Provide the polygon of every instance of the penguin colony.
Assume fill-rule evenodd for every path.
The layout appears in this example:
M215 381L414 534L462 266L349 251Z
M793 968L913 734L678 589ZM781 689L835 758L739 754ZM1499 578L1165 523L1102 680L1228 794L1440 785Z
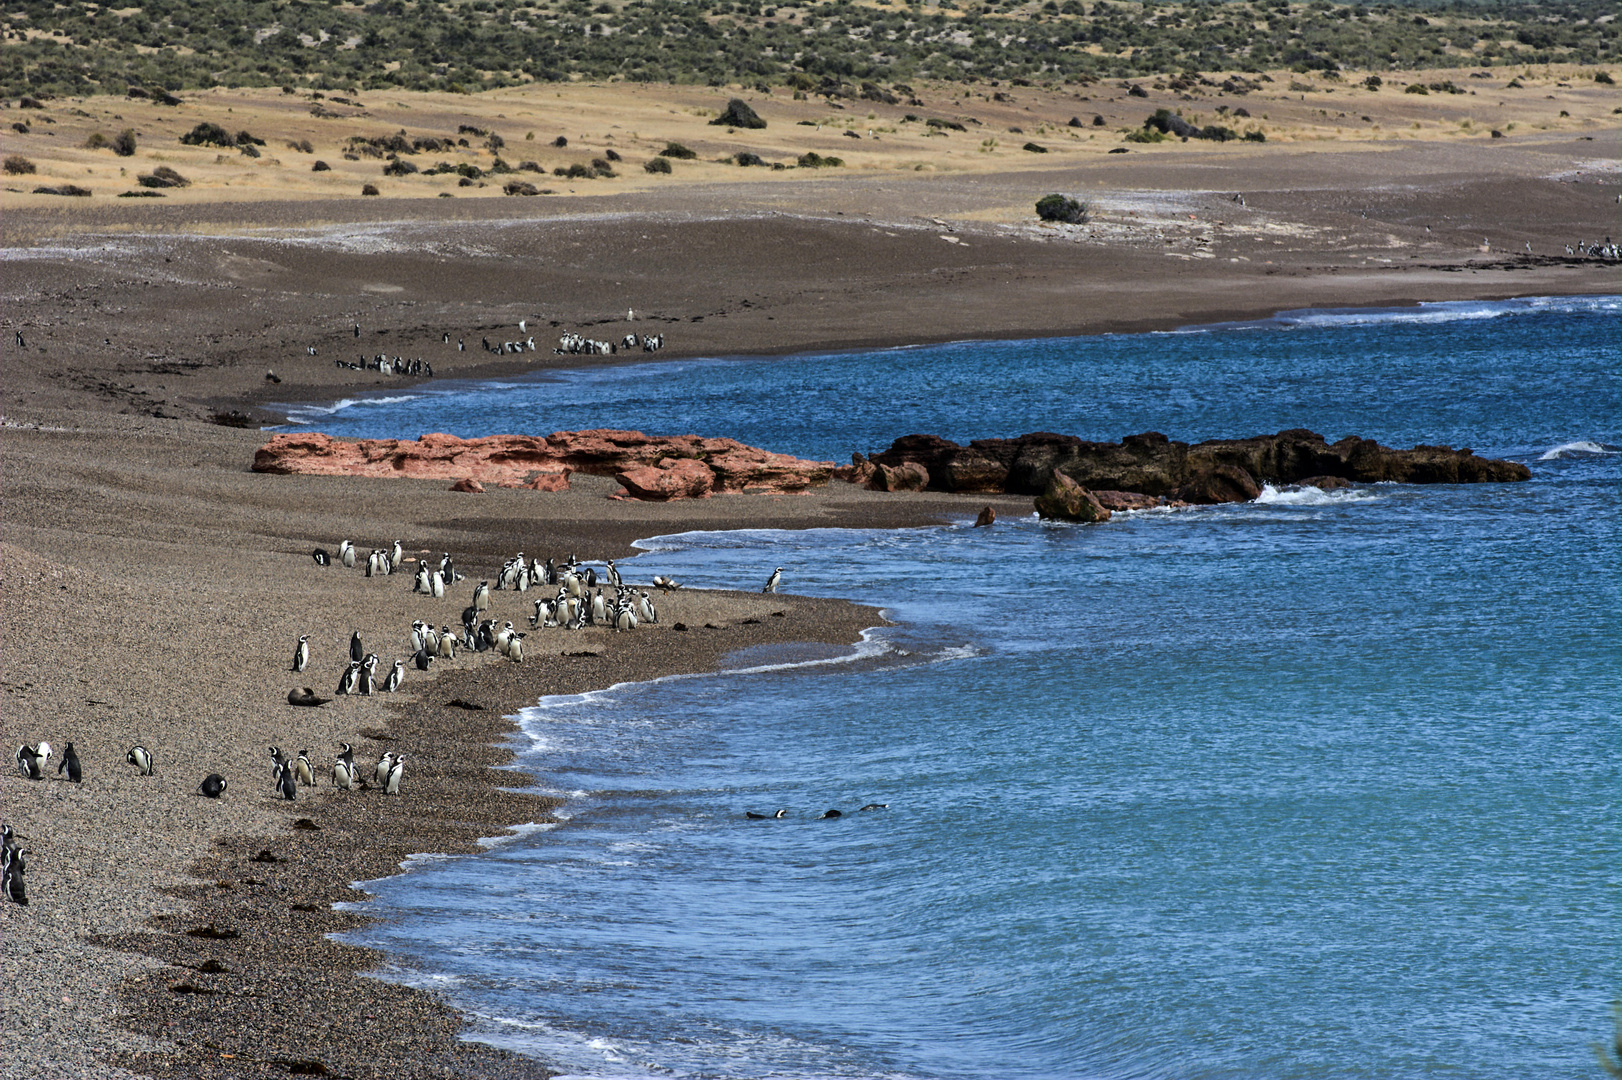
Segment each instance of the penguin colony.
M617 342L593 340L573 332L565 332L559 339L553 355L610 355L638 349L647 354L658 351L664 347L664 335L627 333ZM362 353L353 361L334 359L336 368L416 378L434 378L433 364L421 357L409 358L379 353L369 357ZM488 336L481 338L481 347L487 354L506 355L537 351L535 337L527 331L527 320L519 320L517 339L492 342ZM466 336L458 336L456 344L457 352L466 352ZM307 345L304 353L310 357L319 354L316 345ZM281 383L281 379L271 372L266 375L267 382ZM353 327L353 338L361 338L361 327L357 322ZM442 344L450 345L451 333L442 331ZM19 348L23 347L20 331L17 338ZM635 313L628 311L627 318L633 318Z
M491 653L521 664L527 633L515 629L513 621L488 618L493 592L547 590L549 594L533 601L529 630L607 628L624 633L658 621L658 611L648 591L626 584L613 560L607 560L601 572L570 554L564 559L528 560L521 551L504 563L495 578L479 580L460 619L460 634L446 624L435 629L431 620L414 620L409 635L410 665L427 672L435 659L456 659L458 652ZM354 632L334 696L398 692L406 678L407 659L397 657L378 675L383 662L377 653L367 651L358 632ZM335 789L347 792L375 789L387 795L400 795L407 754L386 751L368 772L355 763L352 744L339 742L328 774ZM271 745L271 797L294 802L300 789L318 786L321 778L307 748L294 755ZM12 903L27 905L25 852L10 825L4 825L0 856L0 890ZM442 600L449 589L465 579L446 552L437 560L419 559L412 592ZM47 780L55 749L44 741L17 746L14 759L22 777L35 781ZM407 562L401 540L373 550L363 559L366 578L391 576ZM356 547L346 538L334 554L321 547L311 553L317 566L355 568L363 563ZM124 761L142 777L157 776L157 759L150 748L138 743L127 748ZM83 765L73 742L66 742L56 769L58 778L77 784L83 781ZM196 794L209 799L223 799L229 788L227 777L211 771L198 783ZM310 634L298 636L290 667L294 673L306 673L312 662ZM332 702L306 686L288 692L289 706L318 707ZM675 579L655 575L652 586L666 592L682 588ZM775 591L783 572L777 567L763 592ZM748 813L749 818L785 817L786 809L771 815ZM882 809L884 804L869 804L863 810ZM822 816L839 817L837 809Z

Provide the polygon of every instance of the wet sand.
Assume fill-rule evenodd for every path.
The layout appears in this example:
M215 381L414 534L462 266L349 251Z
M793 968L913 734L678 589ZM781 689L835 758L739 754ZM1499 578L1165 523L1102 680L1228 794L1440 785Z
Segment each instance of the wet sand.
M294 710L284 697L297 684L331 695L352 630L388 661L404 653L412 619L456 625L473 583L513 554L621 558L636 538L697 528L926 525L967 521L989 501L1005 514L1029 512L1028 500L867 493L838 483L804 496L732 496L663 506L609 500L613 481L577 476L571 492L450 493L443 482L256 475L247 469L263 435L209 419L276 420L280 403L390 392L411 382L333 364L379 353L427 358L441 377L476 378L645 357L555 358L546 350L563 329L612 340L627 332L665 334L663 358L841 349L971 338L1153 329L1266 315L1280 309L1615 291L1614 265L1563 256L1564 243L1600 237L1613 221L1618 178L1577 131L1552 129L1505 140L1152 147L1126 155L1080 154L1055 166L755 180L701 175L689 183L562 199L224 199L65 207L7 201L2 452L5 744L73 741L85 764L85 782L0 780L6 820L28 838L30 906L0 905L6 953L5 1027L23 1076L274 1076L303 1068L350 1076L540 1075L538 1065L457 1040L460 1019L431 995L356 976L381 958L323 938L368 916L329 908L415 851L476 852L476 839L551 813L506 770L509 715L541 695L720 666L735 649L778 641L852 642L881 615L853 604L755 593L769 568L734 592L659 596L661 623L630 633L537 631L524 664L471 656L407 677L403 693ZM381 580L314 564L308 553L348 537L365 550L401 539L409 556L450 551L470 579L443 602L411 597L409 573ZM401 796L333 791L327 772L340 739L368 766L385 748L409 754ZM267 746L310 750L322 783L289 805L272 797ZM1028 215L1034 198L1056 189L1087 193L1095 212L1087 226L1040 227ZM514 340L522 317L542 349L504 358L478 351L479 339ZM158 775L139 778L122 759L136 741L158 754ZM307 676L287 670L297 635L310 633L314 660ZM194 793L202 775L219 771L231 784L217 803ZM517 594L496 593L496 614L518 622L530 609ZM628 564L639 581L661 571L654 556Z

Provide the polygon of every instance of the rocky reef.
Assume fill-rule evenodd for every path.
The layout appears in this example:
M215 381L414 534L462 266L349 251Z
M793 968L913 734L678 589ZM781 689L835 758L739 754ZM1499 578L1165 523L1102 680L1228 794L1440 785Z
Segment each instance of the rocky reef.
M1107 520L1110 511L1168 504L1209 504L1248 501L1260 495L1262 484L1331 486L1388 481L1423 484L1523 481L1531 471L1519 463L1475 457L1471 449L1421 445L1405 451L1353 436L1329 444L1322 435L1300 428L1272 434L1188 444L1155 432L1129 436L1116 443L1091 442L1072 436L1041 432L1010 439L975 439L966 446L933 435L908 435L896 440L888 450L868 456L853 455L853 464L834 471L836 477L881 491L932 490L969 493L1004 493L1036 495L1038 512L1071 520Z
M256 452L252 468L255 472L456 480L455 490L477 492L487 485L548 491L566 490L571 472L614 476L632 498L661 501L733 492L794 493L829 482L834 463L804 460L744 445L732 439L691 436L655 437L638 432L604 429L537 436L502 435L467 440L444 434L427 434L416 440L344 440L318 433L278 434Z

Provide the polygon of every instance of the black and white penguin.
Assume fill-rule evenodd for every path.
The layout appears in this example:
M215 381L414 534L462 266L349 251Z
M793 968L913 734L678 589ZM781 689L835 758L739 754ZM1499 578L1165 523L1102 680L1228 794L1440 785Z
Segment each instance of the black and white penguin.
M62 759L59 763L57 770L59 776L66 770L67 779L76 784L81 782L81 765L72 742L68 741L65 745Z
M353 632L349 648L350 656L351 661L359 663L364 660L366 654L361 640L358 631Z
M488 580L482 580L475 589L473 600L473 606L476 612L481 612L490 608L491 604L491 592Z
M340 561L345 568L354 568L356 561L355 549L352 541L346 539L340 543L338 555Z
M126 756L127 763L135 766L140 774L146 776L153 776L154 764L153 756L144 746L136 745L129 749Z
M783 571L783 567L777 567L770 576L767 582L760 592L765 593L775 593L777 590L781 581Z
M428 671L433 660L434 656L421 649L419 649L413 656L413 665L420 671Z
M356 682L356 690L359 696L371 696L376 688L375 669L378 659L374 654L368 654L364 661L360 664Z
M403 773L403 768L405 760L405 755L396 755L387 775L384 788L386 794L395 795L399 794L399 788Z
M217 773L211 773L205 777L199 786L199 791L206 797L216 799L220 798L227 788L227 780Z
M0 854L0 889L9 901L25 907L28 903L24 877L25 864L23 851L8 845Z
M609 559L606 563L607 576L610 584L616 588L623 587L622 579L613 559Z
M521 663L523 659L523 639L525 635L514 631L507 640L506 654L510 660Z
M303 672L307 667L309 660L309 635L301 635L295 648L291 671L296 672Z
M285 800L292 801L296 799L297 791L295 778L292 769L278 762L274 772L274 784L276 789Z
M375 766L373 777L374 783L381 787L386 784L396 756L391 752L384 752Z
M392 693L398 690L403 681L405 670L404 661L397 658L381 687L382 692Z
M312 557L318 566L326 567L331 564L331 556L329 552L322 548L315 548L312 553Z
M349 766L353 767L353 749L350 743L344 742L338 744L340 752L337 758Z
M393 544L390 554L390 558L391 570L400 567L404 560L403 546L402 541L396 539Z
M314 786L316 782L308 755L308 748L300 751L293 764L293 771L296 780L306 786Z
M881 803L870 803L858 808L862 812L888 809L889 804Z
M348 667L341 677L336 693L339 697L355 694L358 689L361 670L361 665L359 661L351 661Z
M43 779L49 760L53 752L48 742L42 741L36 746L20 745L14 757L24 778L35 780Z
M332 774L333 783L335 787L344 790L351 790L354 786L357 779L353 772L353 767L343 759L339 758L334 763Z
M436 658L455 659L457 639L448 626L442 626L437 641L437 650L435 654Z
M273 762L273 776L276 770L287 766L291 760L281 748L273 745L268 747L269 754Z
M746 811L746 818L753 820L760 820L781 819L785 817L787 812L786 809L780 809L771 815L750 811Z
M820 816L818 820L824 820L841 818L843 815L841 811L837 809L830 809Z

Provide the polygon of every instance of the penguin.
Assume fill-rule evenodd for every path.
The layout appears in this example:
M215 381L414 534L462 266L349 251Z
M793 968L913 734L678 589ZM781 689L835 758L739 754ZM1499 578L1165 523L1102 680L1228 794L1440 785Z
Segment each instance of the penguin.
M331 554L323 548L318 548L313 549L312 556L318 566L326 567L331 564Z
M359 661L351 661L348 667L342 676L336 692L337 696L347 696L357 693L361 668Z
M275 770L284 768L289 765L290 759L278 746L269 746L268 750L273 763L273 776Z
M607 621L607 609L602 589L599 588L592 597L589 620L592 624L603 623Z
M350 656L351 661L359 663L365 659L365 651L361 640L358 631L353 632L349 648Z
M423 650L418 650L413 657L413 662L418 671L428 671L431 663L435 657Z
M397 539L393 542L393 546L390 555L391 570L400 566L404 562L403 546L401 541Z
M457 639L451 632L449 626L443 626L438 639L436 657L446 659L455 659Z
M506 654L512 661L521 663L523 659L523 639L525 634L515 632L508 638Z
M343 566L347 568L354 568L356 559L355 550L352 541L346 539L339 545L339 559Z
M752 811L746 811L746 818L753 820L762 820L781 819L785 817L787 812L786 809L780 809L772 814L765 814Z
M433 571L429 577L430 594L436 599L443 599L446 591L446 580L442 571Z
M610 584L616 588L621 588L623 585L622 579L613 559L609 559L606 563L607 576Z
M842 812L837 809L830 809L820 816L817 820L823 820L836 819L843 816Z
M332 774L333 783L335 787L344 790L351 790L355 784L356 778L352 771L352 766L347 763L340 757L334 763Z
M764 593L775 593L781 581L783 571L783 567L777 567L770 576L767 582L760 592Z
M377 661L375 654L368 654L364 662L360 664L356 682L356 691L359 696L371 696L376 689L375 668Z
M389 693L396 692L402 684L405 672L404 661L397 658L394 662L389 674L385 679L381 688L382 692Z
M29 903L26 893L24 874L25 865L22 851L7 845L0 857L0 891L4 892L9 901L26 907Z
M430 623L424 623L422 635L422 649L432 655L437 655L438 649L439 635Z
M374 768L373 780L380 787L385 785L395 760L395 755L391 752L384 752Z
M587 567L584 576L584 585L588 589L597 587L598 577L595 568Z
M305 749L300 751L294 763L293 769L296 780L306 786L314 786L316 782L308 755L309 751Z
M482 580L475 589L473 601L473 606L477 613L490 609L491 603L490 590L488 580Z
M615 630L624 631L634 630L638 624L637 616L631 608L627 607L621 609L616 616Z
M62 759L59 763L57 770L59 777L66 770L68 781L75 783L81 783L81 765L72 742L68 741L65 745Z
M413 593L419 593L431 595L431 586L429 580L429 569L426 563L420 563L415 573L413 585Z
M353 749L350 743L344 742L338 742L340 752L337 758L353 769Z
M48 742L42 741L36 746L19 745L15 755L15 759L24 778L35 780L43 779L48 762L53 752Z
M284 764L278 763L274 772L274 785L281 796L288 801L295 801L297 793L297 789L293 771Z
M307 667L309 660L309 648L308 643L309 635L301 635L298 639L293 658L291 671L296 672L303 672Z
M494 633L494 645L496 651L505 655L507 651L507 646L514 633L512 621L505 621L500 629Z
M300 707L318 707L331 701L333 699L324 699L317 696L311 687L303 687L289 691L287 699L289 705Z
M889 804L883 803L869 803L859 808L859 811L863 812L888 809Z
M385 794L399 795L399 787L403 772L405 755L401 754L395 757L386 777L385 786Z
M353 331L354 337L359 338L361 329L360 325L357 322L353 327Z
M154 760L152 754L144 746L136 745L129 749L126 756L126 761L137 768L140 775L147 776L153 775L154 767Z
M205 777L198 787L200 791L206 798L219 799L227 788L227 780L217 773L211 773Z

